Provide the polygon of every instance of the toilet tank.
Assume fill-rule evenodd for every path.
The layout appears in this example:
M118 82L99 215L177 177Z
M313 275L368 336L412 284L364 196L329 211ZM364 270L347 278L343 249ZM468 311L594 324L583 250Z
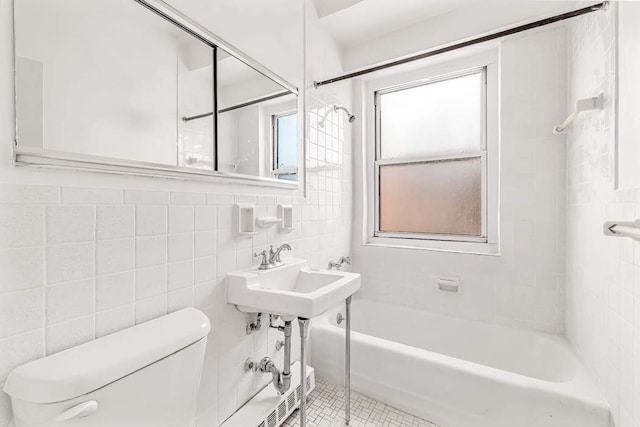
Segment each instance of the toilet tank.
M194 308L188 308L26 364L12 370L3 389L10 397L17 427L61 427L66 426L95 427L186 427L194 425L197 395L210 323L204 314Z

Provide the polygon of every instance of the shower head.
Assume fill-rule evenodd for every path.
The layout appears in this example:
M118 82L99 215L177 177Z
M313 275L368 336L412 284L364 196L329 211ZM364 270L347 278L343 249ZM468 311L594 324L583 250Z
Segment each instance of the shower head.
M318 122L318 126L322 128L324 128L325 122L328 115L331 111L333 111L337 112L341 110L345 112L347 116L349 124L350 123L354 123L356 119L355 115L353 115L349 112L347 108L342 106L334 105L333 108L326 111L322 119Z
M336 111L336 112L340 110L344 111L347 115L349 124L350 123L354 123L354 122L356 119L355 115L351 114L347 108L342 106L336 106L338 105L334 106L334 111Z

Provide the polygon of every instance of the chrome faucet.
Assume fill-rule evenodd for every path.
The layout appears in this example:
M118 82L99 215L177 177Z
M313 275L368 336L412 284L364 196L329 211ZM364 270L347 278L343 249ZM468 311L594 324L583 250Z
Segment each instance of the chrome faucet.
M330 260L328 266L329 270L331 270L335 268L336 270L340 270L346 262L346 264L351 264L351 258L348 256L342 256L337 263L332 260Z
M280 255L283 250L292 250L291 246L287 243L283 244L274 251L272 246L270 247L269 258L269 263L273 265L274 267L276 266L280 266L284 264L285 263L281 260Z
M269 251L264 250L258 253L254 253L254 257L262 257L260 265L258 270L265 270L277 267L284 265L284 262L281 260L280 255L283 250L292 250L291 246L286 243L278 247L275 251L271 245Z

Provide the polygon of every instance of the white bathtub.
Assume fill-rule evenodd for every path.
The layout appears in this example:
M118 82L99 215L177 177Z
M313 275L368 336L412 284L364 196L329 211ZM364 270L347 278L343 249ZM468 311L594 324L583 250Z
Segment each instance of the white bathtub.
M354 300L352 308L352 389L445 427L608 427L613 425L607 403L595 388L584 369L562 337L426 313L421 311L365 300ZM344 341L344 323L337 325L336 314L345 310L342 305L313 322L311 328L312 363L319 378L338 383L343 381Z

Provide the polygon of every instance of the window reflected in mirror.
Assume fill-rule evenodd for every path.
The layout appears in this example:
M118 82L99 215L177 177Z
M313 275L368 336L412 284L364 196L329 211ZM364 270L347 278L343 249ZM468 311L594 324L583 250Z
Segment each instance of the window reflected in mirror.
M218 166L219 170L224 172L264 176L297 181L297 131L296 96L286 89L236 58L219 51L218 62Z

